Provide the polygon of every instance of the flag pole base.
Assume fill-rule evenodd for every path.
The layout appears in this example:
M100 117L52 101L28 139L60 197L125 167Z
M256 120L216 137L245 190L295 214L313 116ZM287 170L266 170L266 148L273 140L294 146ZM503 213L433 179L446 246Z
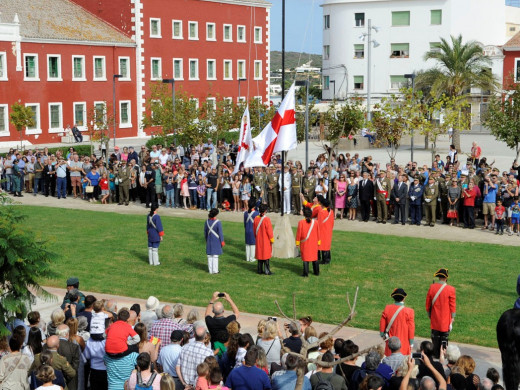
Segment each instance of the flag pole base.
M274 228L273 233L275 240L273 244L273 257L286 259L289 258L295 258L297 253L297 249L295 245L295 237L291 226L290 219L289 215L285 214L278 219Z

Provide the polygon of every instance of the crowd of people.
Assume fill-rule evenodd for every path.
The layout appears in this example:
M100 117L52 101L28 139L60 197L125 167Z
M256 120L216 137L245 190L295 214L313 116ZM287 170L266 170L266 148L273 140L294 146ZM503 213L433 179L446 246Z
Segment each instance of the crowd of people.
M435 226L437 222L474 229L477 217L483 219L482 229L494 230L498 234L520 234L519 179L519 166L517 161L501 170L482 156L482 149L474 142L470 156L461 160L453 144L444 161L439 154L431 164L421 164L411 161L404 165L397 165L394 158L387 163L373 161L372 157L331 151L330 162L328 153L322 153L305 168L300 161L288 160L283 168L280 154L275 154L267 167L245 168L235 166L238 148L233 140L229 145L220 139L216 146L210 138L206 143L197 145L154 145L149 149L143 145L138 152L133 147L115 148L107 158L105 148L100 155L82 156L71 147L66 155L59 151L50 155L47 148L36 148L23 152L13 149L0 158L0 175L3 180L2 188L15 196L26 194L54 196L61 200L70 197L104 203L114 202L121 205L139 201L149 207L155 202L164 207L209 210L213 208L237 212L248 210L248 199L255 198L267 205L269 211L278 212L283 204L284 213L303 214L303 200L310 202L319 194L328 199L337 218L367 222L371 217L379 223L387 223L393 216L393 223Z
M491 368L482 380L475 373L475 360L470 356L461 354L459 347L447 342L448 329L440 328L437 321L445 315L451 328L454 316L455 288L446 284L447 270L441 269L436 272L439 282L432 284L426 298L426 307L432 319L432 341L423 341L417 348L413 347L414 330L402 332L403 328L413 323L413 312L403 310L406 293L401 289L395 289L390 296L396 301L384 309L381 319L381 334L386 343L386 349L376 345L359 361L359 347L351 340L332 337L316 328L310 316L285 322L272 316L258 322L256 335L241 330L239 309L228 293L213 292L203 315L195 308L186 313L182 304L162 304L151 295L143 306L137 303L120 309L114 299L98 299L92 295L85 295L80 291L78 278L72 277L67 280L67 291L60 306L54 309L47 324L37 311L31 311L25 318L17 318L7 324L11 336L0 338L0 389L77 390L189 390L225 389L240 390L294 390L299 376L303 381L302 390L503 390L498 372ZM446 330L444 335L434 333L435 329ZM226 316L225 305L229 306L232 314Z

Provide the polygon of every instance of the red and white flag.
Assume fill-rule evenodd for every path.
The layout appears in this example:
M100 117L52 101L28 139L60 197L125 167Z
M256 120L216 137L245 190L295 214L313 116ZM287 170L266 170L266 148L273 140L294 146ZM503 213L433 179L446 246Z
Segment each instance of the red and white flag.
M281 104L277 112L271 121L262 131L259 135L252 140L254 149L247 159L244 165L245 167L266 166L269 164L273 153L295 149L297 146L296 123L295 118L295 85L294 82Z
M240 131L238 147L238 151L234 170L232 174L236 174L238 171L242 162L245 162L250 153L252 149L251 129L250 122L249 107L247 105L244 113L241 120L240 127L239 131Z

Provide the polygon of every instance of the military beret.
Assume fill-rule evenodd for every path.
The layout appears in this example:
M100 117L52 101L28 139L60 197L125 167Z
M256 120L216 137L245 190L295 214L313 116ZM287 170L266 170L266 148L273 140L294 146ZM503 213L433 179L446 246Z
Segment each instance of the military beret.
M415 176L413 179L414 181L417 180L418 180L419 182L420 178L419 176Z
M435 179L431 174L428 178L428 180L435 180Z
M391 297L394 298L399 296L404 298L405 296L406 298L407 294L404 290L405 289L400 288L395 288L391 294Z
M448 270L444 268L441 268L435 272L434 277L439 277L448 278Z
M67 286L72 286L76 284L79 284L79 279L76 277L71 277L67 279Z
M384 170L380 170L379 173L386 173L386 171Z

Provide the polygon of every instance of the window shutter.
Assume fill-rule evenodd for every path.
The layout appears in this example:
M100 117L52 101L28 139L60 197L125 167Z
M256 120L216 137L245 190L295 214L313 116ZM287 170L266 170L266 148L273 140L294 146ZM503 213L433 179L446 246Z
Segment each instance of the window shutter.
M410 24L410 11L394 11L396 12L392 12L392 26L409 26Z
M363 83L363 78L365 77L361 76L354 76L354 82L355 84L362 83Z
M431 25L441 25L442 23L442 10L431 10Z

